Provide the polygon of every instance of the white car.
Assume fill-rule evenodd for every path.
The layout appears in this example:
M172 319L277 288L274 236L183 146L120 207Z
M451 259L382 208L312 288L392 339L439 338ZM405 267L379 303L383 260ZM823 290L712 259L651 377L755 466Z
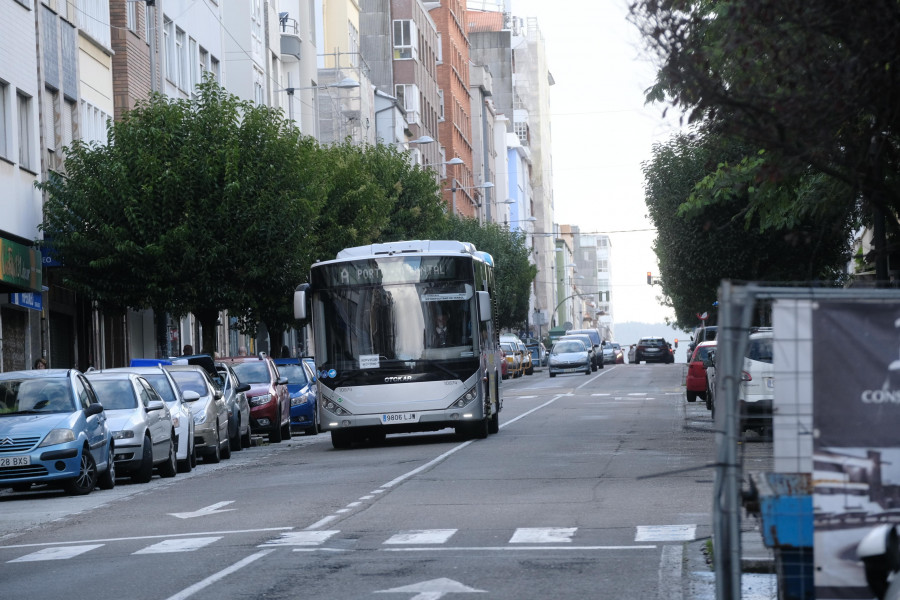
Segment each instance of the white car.
M557 373L566 373L583 372L589 376L592 371L591 356L586 346L590 341L585 342L574 339L559 339L550 350L548 369L550 378L555 377Z
M750 334L744 358L738 397L741 414L741 429L752 429L763 435L770 435L772 430L773 401L774 397L773 348L773 331L767 330Z
M107 417L107 424L114 440L114 460L117 475L130 475L135 482L146 483L152 478L154 468L158 468L161 477L174 477L177 472L175 428L167 405L146 379L139 375L131 373L87 372L87 376Z
M159 364L155 366L140 366L106 369L102 372L127 372L139 374L145 378L163 399L169 409L176 432L177 442L176 456L178 463L178 471L184 473L189 472L196 466L197 456L194 439L194 422L190 407L184 400L173 379Z

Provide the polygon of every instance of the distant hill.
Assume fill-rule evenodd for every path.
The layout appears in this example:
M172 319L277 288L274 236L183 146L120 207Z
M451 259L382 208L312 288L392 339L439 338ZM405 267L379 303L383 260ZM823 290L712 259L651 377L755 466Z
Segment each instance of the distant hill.
M650 336L661 336L674 345L676 338L679 343L675 355L676 361L683 362L687 360L686 353L687 344L690 340L690 334L680 330L675 329L663 323L624 322L626 323L616 323L613 328L616 342L627 348L630 344L636 343L641 337Z

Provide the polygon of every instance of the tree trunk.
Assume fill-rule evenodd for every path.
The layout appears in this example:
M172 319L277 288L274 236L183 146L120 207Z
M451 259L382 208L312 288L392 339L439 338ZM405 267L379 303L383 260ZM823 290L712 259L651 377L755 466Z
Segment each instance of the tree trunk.
M212 309L207 309L194 313L200 322L202 333L202 344L201 348L195 348L195 352L207 354L214 357L217 351L217 324L219 315L219 311Z

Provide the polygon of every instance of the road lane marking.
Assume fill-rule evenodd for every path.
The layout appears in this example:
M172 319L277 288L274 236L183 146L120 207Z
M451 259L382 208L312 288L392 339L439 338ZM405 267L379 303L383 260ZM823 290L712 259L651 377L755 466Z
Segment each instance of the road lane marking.
M251 555L224 569L168 598L167 600L184 600L197 592L201 591L227 576L250 564L274 551L275 550L264 550Z
M167 513L170 515L182 519L194 518L214 514L219 514L225 512L231 511L236 509L223 509L221 508L235 502L233 501L223 501L197 510L192 512L172 513Z
M502 546L468 547L439 546L427 547L412 547L380 548L379 550L385 552L405 552L470 551L512 552L521 551L551 551L555 550L572 551L595 551L618 550L641 550L656 549L658 545L643 545L621 546L617 545L603 546L550 546L543 545L539 546Z
M383 543L389 545L436 544L444 544L459 530L455 529L430 529L428 530L416 530L404 531L394 535Z
M683 600L683 588L682 567L684 560L684 547L681 545L665 545L662 549L659 571L659 585L658 594L659 600Z
M0 546L0 550L21 548L38 547L59 546L73 544L108 543L110 542L143 540L214 535L273 532L294 530L294 527L270 527L265 528L238 530L215 531L165 534L98 539L71 541L63 541L23 544Z
M92 544L90 545L71 546L59 547L48 547L15 559L8 561L8 563L46 561L51 560L65 560L82 554L103 546L105 544Z
M223 538L220 536L214 537L191 538L179 539L169 539L147 547L131 554L155 554L166 553L189 552L195 551Z
M686 524L682 525L636 526L635 542L658 541L662 542L671 541L693 541L696 537L696 530L697 526L693 524Z
M578 528L518 528L512 537L508 542L512 544L525 543L531 544L546 543L571 543L572 539Z
M278 539L271 540L259 545L258 547L285 546L316 546L320 545L338 533L340 530L328 530L316 531L304 530L306 531L288 532L282 533Z

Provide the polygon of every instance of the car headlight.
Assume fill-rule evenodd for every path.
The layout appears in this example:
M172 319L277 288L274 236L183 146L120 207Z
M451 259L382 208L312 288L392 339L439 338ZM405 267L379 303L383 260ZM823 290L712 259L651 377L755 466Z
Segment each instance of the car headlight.
M113 432L113 438L117 440L120 439L130 439L134 438L135 434L133 430L122 430Z
M253 406L259 406L264 405L272 401L272 394L264 394L255 397L249 398L249 404Z
M193 414L193 420L196 426L205 423L207 419L207 413L204 409L203 411L199 411Z
M52 429L40 444L39 447L41 447L59 444L71 442L75 441L76 437L74 433L71 429Z
M179 417L172 414L172 419L173 427L177 429L180 425L180 421Z
M291 406L296 406L308 403L308 394L301 394L291 399Z

